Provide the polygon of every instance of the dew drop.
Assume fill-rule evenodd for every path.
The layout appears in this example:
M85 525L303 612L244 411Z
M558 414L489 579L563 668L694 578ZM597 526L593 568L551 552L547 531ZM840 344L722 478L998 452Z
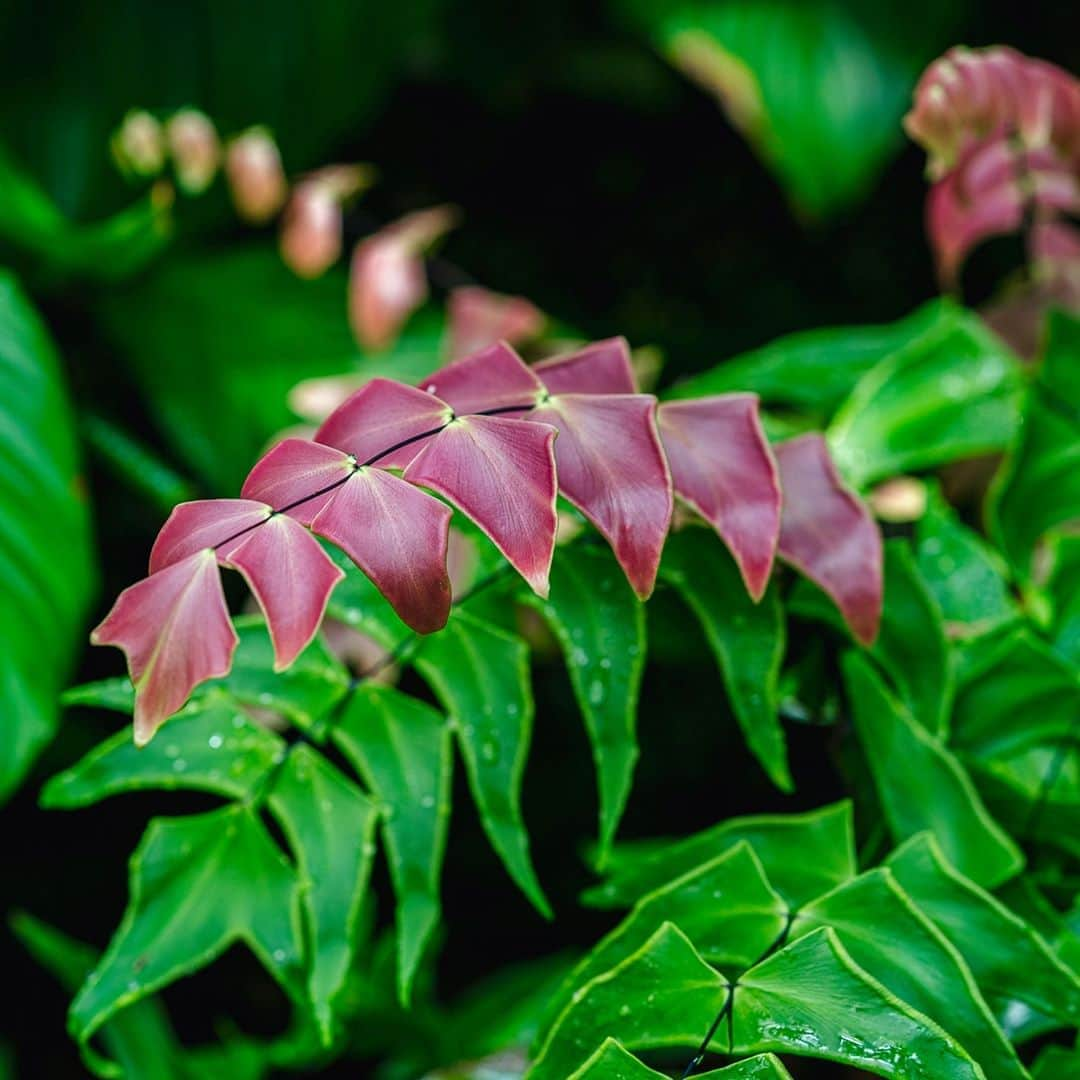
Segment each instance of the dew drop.
M213 733L208 740L208 744L211 749L219 749L223 744L223 737L217 733Z

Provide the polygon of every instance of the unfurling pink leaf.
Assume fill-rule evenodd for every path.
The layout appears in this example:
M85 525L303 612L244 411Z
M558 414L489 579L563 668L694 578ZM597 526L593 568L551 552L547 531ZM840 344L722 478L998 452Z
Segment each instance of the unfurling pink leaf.
M632 394L638 392L628 345L625 338L617 337L596 342L571 353L546 359L532 367L551 394L575 393L586 394Z
M228 673L237 638L228 614L213 550L203 549L169 565L123 591L104 620L91 634L93 644L118 646L126 653L129 672L136 691L134 734L137 745L145 745L164 721L183 706L194 687L206 680Z
M553 448L556 432L550 425L493 417L467 416L455 420L425 446L404 472L405 479L433 490L449 499L479 526L539 595L546 596L556 530L556 480Z
M229 141L225 156L225 169L235 208L242 219L253 224L262 224L270 220L284 204L289 189L278 148L270 132L261 126L249 130Z
M531 340L541 334L545 321L543 313L527 299L494 292L478 286L464 286L453 289L448 295L447 306L451 360L456 360L501 341L514 345Z
M288 438L276 444L257 462L245 480L240 494L246 499L258 500L278 511L286 511L291 517L308 525L331 498L336 488L345 482L354 467L353 459L344 451L319 443L297 438Z
M714 527L733 555L751 596L759 601L767 586L780 530L781 495L776 466L759 419L757 395L736 393L698 399L662 403L658 412L660 434L669 464L675 493Z
M672 513L671 481L655 422L656 401L652 396L635 394L562 394L554 394L529 414L528 419L549 423L560 432L554 446L559 489L596 527L608 541L636 593L644 600L652 591Z
M179 186L185 192L192 195L200 194L209 186L217 172L221 159L221 149L219 137L211 120L202 112L193 108L184 108L173 115L165 125L165 136Z
M882 604L882 544L878 529L865 505L842 485L822 435L807 434L776 445L774 450L779 470L783 500L778 550L781 557L812 580L833 599L858 641L871 645L877 636Z
M443 628L449 615L451 595L447 566L448 531L452 512L446 505L383 469L370 467L358 469L312 522L313 530L336 544L364 571L407 624L422 634Z
M501 342L441 368L419 382L420 388L446 402L460 415L504 409L511 410L531 408L542 394L544 387L534 373L507 344Z
M251 530L265 522L271 514L271 506L246 498L203 500L181 503L175 507L159 532L150 555L149 570L152 574L205 548L212 548L231 540L218 554L223 556Z
M283 671L314 638L322 620L331 592L344 575L303 525L284 514L279 514L248 534L221 559L224 564L237 570L243 575L265 615L275 654L274 671Z
M430 393L390 380L379 378L370 381L351 396L331 414L316 433L315 440L353 455L359 464L373 462L384 468L405 467L422 448L421 434L437 432L451 420L452 410L446 402ZM407 444L389 454L385 452L403 443Z
M349 289L349 318L354 334L361 345L374 351L388 348L394 341L407 319L426 299L428 290L423 259L424 252L454 225L455 215L451 208L443 206L412 213L383 228L356 245L351 262Z

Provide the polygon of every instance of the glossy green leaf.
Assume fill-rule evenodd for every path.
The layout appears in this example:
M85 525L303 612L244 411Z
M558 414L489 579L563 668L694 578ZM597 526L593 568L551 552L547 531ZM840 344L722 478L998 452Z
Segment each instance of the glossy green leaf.
M919 573L941 610L950 636L975 636L1017 618L1018 610L1007 586L1008 569L1001 556L976 533L961 522L935 486L930 487L926 512L917 525L916 561Z
M657 1072L640 1062L614 1039L607 1039L596 1052L580 1069L574 1072L570 1080L666 1080L667 1074ZM774 1055L768 1054L754 1056L716 1070L693 1074L697 1080L791 1080L791 1075Z
M640 898L727 851L741 840L746 840L763 866L771 885L791 907L798 907L856 875L851 806L845 801L803 814L758 816L730 819L704 831L679 840L657 839L616 847L606 881L586 892L583 898L589 905L606 908L629 907Z
M778 680L786 642L785 623L776 584L772 583L761 601L755 604L747 592L734 560L715 534L705 529L687 528L667 539L660 575L677 590L699 619L719 665L731 705L749 746L775 784L786 792L794 788L788 767L786 743L779 717Z
M1003 344L973 313L958 313L954 319L940 321L935 329L898 350L862 377L833 419L826 434L834 460L845 478L857 488L902 472L934 466L1006 447L1019 425L1022 372L1018 361Z
M341 661L330 652L322 638L317 636L286 670L275 673L272 643L262 616L242 616L234 621L239 640L229 675L206 684L208 689L220 687L245 704L278 712L304 730L318 730L320 723L344 695L349 685L349 674Z
M583 715L593 751L599 790L599 848L601 861L612 842L629 793L638 752L635 733L637 702L645 662L646 638L644 608L631 589L621 569L608 549L579 546L562 548L552 565L550 598L542 600L531 592L524 598L541 613L560 643L577 701Z
M752 848L742 840L725 853L639 899L628 916L581 960L544 1010L548 1024L564 1009L576 990L638 950L664 922L672 922L688 937L704 960L717 967L737 973L752 965L777 939L786 925L787 905L770 886Z
M1032 1080L1059 1080L1080 1074L1080 1050L1051 1045L1044 1048L1032 1066L1031 1073Z
M119 676L91 682L68 688L60 696L60 703L66 707L86 707L106 709L132 715L134 708L134 688L128 676Z
M11 794L56 729L59 698L83 635L83 621L95 583L88 510L81 479L73 423L58 359L46 331L13 277L0 271L0 582L0 701L4 701L5 731L0 759L0 800Z
M355 954L358 917L375 850L373 836L379 809L357 786L311 747L300 743L292 748L274 781L267 805L280 823L295 854L303 907L306 914L308 950L308 987L323 1042L327 1046L333 1042L333 1000L342 987Z
M115 1060L124 1076L137 1076L146 1080L175 1080L179 1071L179 1048L161 1002L153 998L147 998L115 1014L101 1030L101 1039L111 1058ZM24 912L16 912L10 919L11 930L41 966L50 971L69 993L74 993L96 965L99 953L93 947L71 938L56 929Z
M122 1008L134 1004L167 984L208 964L238 939L249 946L268 970L288 989L295 990L301 956L297 878L256 816L243 806L232 806L208 813L180 818L154 818L130 862L130 904L109 948L72 1003L68 1028L86 1052L93 1034ZM119 1070L97 1063L113 1076L120 1076Z
M855 731L865 754L890 831L898 842L924 830L932 830L951 860L973 880L992 887L1007 879L1023 865L1022 852L987 812L970 778L952 753L920 725L890 693L865 659L850 652L843 660L845 681L851 700Z
M41 793L41 806L52 809L70 809L85 806L114 794L143 789L201 789L233 799L249 798L286 751L282 737L254 723L221 697L193 704L171 720L167 735L137 749L128 727L97 746L75 765L51 778Z
M409 627L398 617L389 603L372 582L344 553L327 542L323 546L333 561L345 574L332 593L327 608L327 615L370 637L386 650L390 650L414 636Z
M811 903L797 914L791 932L796 937L823 926L831 926L853 961L901 1000L937 1022L982 1066L988 1078L1021 1080L1026 1074L1014 1051L994 1019L961 955L929 918L920 911L898 885L888 869L876 869L863 874Z
M403 1004L409 1001L412 984L426 945L439 920L439 885L451 806L452 753L449 726L442 715L423 702L389 688L363 684L358 687L333 731L333 739L362 776L382 808L382 833L397 901L396 920L398 939L398 993Z
M890 2L870 6L842 0L779 0L766 4L749 0L713 0L705 3L622 0L669 60L718 97L728 116L778 178L796 209L806 215L822 218L863 197L887 159L901 144L900 120L919 72L949 41L952 10L926 9L913 21L907 9Z
M1050 636L1054 649L1063 657L1075 666L1080 667L1080 536L1062 536L1054 547L1054 569L1047 588L1052 608Z
M958 318L961 310L949 300L934 300L896 322L880 325L831 327L803 331L781 337L757 349L729 359L704 372L676 383L664 396L672 398L685 398L740 391L758 393L764 405L779 405L807 411L825 421L845 399L860 377L886 357L925 335L936 333L939 324Z
M906 893L933 920L964 957L986 999L1000 1019L1007 1004L1017 999L1035 1010L1057 1018L1064 1026L1080 1025L1080 979L1064 965L1032 927L1008 910L1004 905L952 867L931 835L923 834L913 838L889 857L888 865Z
M735 991L732 1021L734 1049L741 1052L766 1050L808 1055L849 1064L875 1074L914 1080L982 1080L982 1070L951 1037L925 1016L898 999L854 962L833 930L823 927L795 941L743 975ZM723 1032L714 1041L724 1046L727 1035Z
M485 831L514 881L542 914L550 915L550 909L532 867L527 833L520 813L520 788L528 750L534 708L529 677L528 647L522 640L458 610L443 631L426 639L415 663L453 720L453 728L464 759L468 779Z
M614 1037L631 1051L678 1046L692 1051L700 1043L729 994L726 982L700 958L683 933L670 923L665 923L643 946L611 970L593 979L577 993L552 1027L526 1076L527 1080L565 1080L587 1061L590 1054L605 1038Z
M989 516L992 532L1021 582L1030 581L1034 546L1049 529L1063 522L1080 518L1080 321L1059 311L1052 315L1042 367L1030 388L1024 408L1024 424L993 489L989 505Z

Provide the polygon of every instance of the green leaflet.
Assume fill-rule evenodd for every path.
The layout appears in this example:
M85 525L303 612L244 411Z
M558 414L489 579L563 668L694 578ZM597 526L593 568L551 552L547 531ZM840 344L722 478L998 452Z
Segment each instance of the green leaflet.
M72 1003L68 1028L102 1076L121 1076L115 1064L95 1058L88 1044L95 1032L123 1008L134 1004L168 983L211 962L236 940L243 940L285 988L296 994L301 958L298 887L296 877L256 816L243 806L230 806L210 813L151 821L130 863L130 900L123 920L105 954Z
M1080 1050L1051 1045L1044 1048L1032 1066L1031 1074L1032 1080L1056 1080L1080 1074Z
M968 637L980 634L1018 617L1018 610L1007 585L1008 568L998 553L973 531L963 524L942 496L938 486L929 486L927 511L917 524L916 561L921 578L937 601L951 635Z
M911 341L933 331L940 322L959 319L960 309L949 300L934 300L896 322L882 325L815 329L787 335L750 352L728 360L707 371L676 383L664 397L689 398L738 391L758 393L764 405L781 405L811 412L824 419L832 415L864 372Z
M957 760L936 738L922 728L889 692L864 658L851 652L843 660L845 680L851 700L855 730L866 756L890 831L898 841L930 828L952 861L975 881L990 886L998 885L1023 866L1023 854L988 813L970 779Z
M1019 362L996 336L973 313L959 310L953 319L940 322L935 329L892 354L863 376L833 418L826 435L839 472L856 488L899 473L934 466L1007 446L1018 425L1022 375Z
M114 1015L101 1029L102 1042L124 1076L136 1076L143 1080L175 1080L180 1050L161 1002L153 998L147 998ZM62 933L58 930L24 912L16 912L10 919L11 930L41 965L49 970L68 992L74 993L93 969L98 959L97 950Z
M1080 321L1058 311L1051 316L1045 354L1040 371L1030 388L1024 409L1024 425L994 485L987 510L992 531L1020 581L1028 583L1032 574L1032 556L1036 543L1050 528L1080 516Z
M87 707L107 709L132 715L134 708L134 689L129 676L118 676L74 686L64 691L60 697L61 704L66 707Z
M690 939L701 956L711 964L736 973L748 968L776 941L786 926L787 907L781 897L771 888L752 849L744 839L723 854L638 900L629 915L582 959L547 1005L540 1031L544 1030L569 1002L576 990L638 950L665 921L675 924Z
M382 833L397 901L396 918L398 938L398 993L403 1005L409 1002L413 980L425 947L440 918L439 885L451 807L452 754L449 727L444 717L425 703L392 689L366 684L359 686L333 731L333 739L362 776L382 808Z
M645 662L646 632L644 611L609 549L580 546L561 548L552 565L550 598L542 600L530 591L523 598L541 613L560 643L576 699L583 715L593 751L599 790L599 862L603 861L612 842L629 794L638 753L635 730L638 695Z
M526 1076L527 1080L565 1080L588 1059L591 1050L608 1037L614 1037L630 1050L684 1047L691 1051L700 1043L729 994L726 982L700 958L683 933L671 923L665 923L646 943L611 970L593 979L573 998L552 1027Z
M47 332L12 275L0 270L0 582L0 701L4 701L5 732L0 760L0 802L11 794L55 730L58 716L57 701L84 632L83 621L95 584L89 516L81 479L76 440L60 364Z
M657 1072L640 1062L614 1039L607 1039L579 1070L575 1071L569 1080L667 1080L667 1074ZM791 1075L772 1054L755 1056L722 1068L704 1073L695 1073L695 1080L776 1080L791 1080Z
M737 1052L770 1051L803 1054L846 1063L875 1074L914 1080L981 1080L983 1072L951 1037L925 1016L903 1003L853 961L832 930L826 927L807 934L744 974L735 989L732 1016L733 1047ZM718 1032L713 1044L726 1048L727 1032Z
M902 891L888 869L876 869L863 874L811 903L796 915L791 934L799 936L823 926L831 926L853 961L900 999L938 1023L982 1066L989 1080L1020 1080L1027 1075L979 992L971 972L954 946Z
M375 850L373 837L378 811L375 805L356 785L308 745L294 745L273 783L268 805L280 823L296 856L303 907L306 913L309 964L308 987L324 1046L333 1044L333 1000L345 981L355 953L358 917Z
M607 908L629 907L640 898L723 853L743 839L748 842L764 868L771 885L791 907L798 907L856 875L856 867L850 803L844 801L803 814L756 816L730 819L716 826L680 840L657 839L615 847L606 882L587 891L582 900L592 906Z
M905 541L898 539L886 542L884 549L884 604L878 637L869 652L893 682L902 701L914 717L931 733L941 733L946 729L953 682L950 656L939 608L921 578ZM850 635L833 601L807 579L800 579L792 591L787 604L790 614L827 622L850 640Z
M1032 927L1016 916L997 900L950 866L930 833L913 837L889 857L887 864L906 893L933 920L964 957L982 993L1000 1019L1009 1001L1020 1000L1034 1010L1057 1018L1065 1027L1080 1024L1080 979L1062 963Z
M660 572L678 591L700 621L717 660L733 710L749 746L775 784L787 793L794 788L787 765L786 741L779 717L778 680L785 647L785 623L775 582L771 584L763 599L756 605L749 596L735 564L725 547L711 531L689 528L668 537Z
M332 592L327 609L327 616L339 620L354 629L369 636L387 650L412 637L413 633L398 617L389 603L365 574L340 550L327 542L323 542L323 548L345 575Z
M205 790L234 800L249 797L284 753L285 745L280 736L254 723L219 696L190 706L172 719L164 735L139 750L127 728L98 745L73 766L51 778L40 795L41 806L52 809L70 809L85 806L114 794L150 788L164 789L179 788Z
M520 787L527 754L534 708L529 677L528 648L523 641L457 610L444 630L426 638L414 664L431 686L453 720L453 727L465 762L468 779L485 831L514 881L541 913L550 917L550 910L531 864L528 836L520 813Z
M1047 588L1052 608L1050 636L1055 651L1075 666L1080 667L1080 536L1061 536L1057 541L1054 552L1054 570Z
M265 622L261 616L243 616L233 620L239 639L231 670L225 678L207 683L206 688L221 687L239 701L249 705L273 710L280 713L303 730L313 730L345 693L349 684L349 675L343 664L329 650L320 636L316 637L286 670L275 673L272 646Z
M627 9L670 61L718 97L729 118L779 180L800 217L824 218L861 199L902 140L900 121L920 69L948 44L954 13L942 6L921 10L918 20L909 18L909 10L891 1L874 5L820 0L776 0L767 4L746 0L654 3L643 0L622 0L620 7Z

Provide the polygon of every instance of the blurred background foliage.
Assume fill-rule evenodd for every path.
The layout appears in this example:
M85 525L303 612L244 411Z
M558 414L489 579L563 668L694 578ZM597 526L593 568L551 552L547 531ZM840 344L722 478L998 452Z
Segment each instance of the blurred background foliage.
M16 769L0 783L9 795L56 723L47 702L70 676L88 618L140 572L167 503L184 496L231 495L264 442L292 421L287 392L302 379L352 370L413 378L432 366L443 329L437 312L422 311L387 355L363 354L344 318L345 271L302 283L281 265L272 233L238 226L220 184L199 200L169 200L126 183L109 157L109 137L129 108L201 108L226 132L264 123L273 131L290 175L334 160L374 162L380 179L348 221L349 241L413 208L451 201L464 220L443 246L434 295L466 279L527 298L584 338L620 334L663 351L666 383L798 329L896 320L938 292L923 232L923 153L904 140L899 123L920 70L948 45L1007 43L1076 71L1080 66L1075 4L828 0L609 0L605 3L408 0L403 3L102 3L13 0L0 10L0 261L19 275L0 281L4 328L0 430L40 430L33 455L3 461L2 579L50 598L50 628L25 619L17 588L0 605L0 690L40 720ZM591 815L592 781L567 682L561 675L537 684L539 724L524 797L540 869L563 916L558 931L539 923L490 862L467 799L459 799L444 901L454 933L439 970L450 994L501 964L595 937L599 917L572 904L586 873L566 852L566 828L545 792L557 783L565 821ZM640 713L643 753L625 829L683 833L740 810L814 807L843 790L816 732L792 727L799 794L782 798L753 767L733 723L716 723L713 667L697 637L680 635L661 595L649 611L660 626ZM40 814L35 803L40 781L107 733L98 714L75 712L6 809L3 909L26 908L88 940L105 941L125 898L124 863L149 813L210 806L197 795L138 797L73 816ZM288 1015L283 999L253 961L235 950L213 972L179 984L164 994L184 1039L210 1038L206 1017L228 1012L248 1031L277 1030ZM75 1049L61 1033L66 993L5 935L0 950L21 1005L0 1027L26 1075L80 1075ZM1017 262L1018 240L987 243L970 261L963 299L977 304ZM702 687L698 708L667 709L664 655L680 658L679 680ZM83 656L77 675L112 674L113 657ZM19 566L18 549L52 552L38 567ZM42 313L56 345L48 341L27 299Z

